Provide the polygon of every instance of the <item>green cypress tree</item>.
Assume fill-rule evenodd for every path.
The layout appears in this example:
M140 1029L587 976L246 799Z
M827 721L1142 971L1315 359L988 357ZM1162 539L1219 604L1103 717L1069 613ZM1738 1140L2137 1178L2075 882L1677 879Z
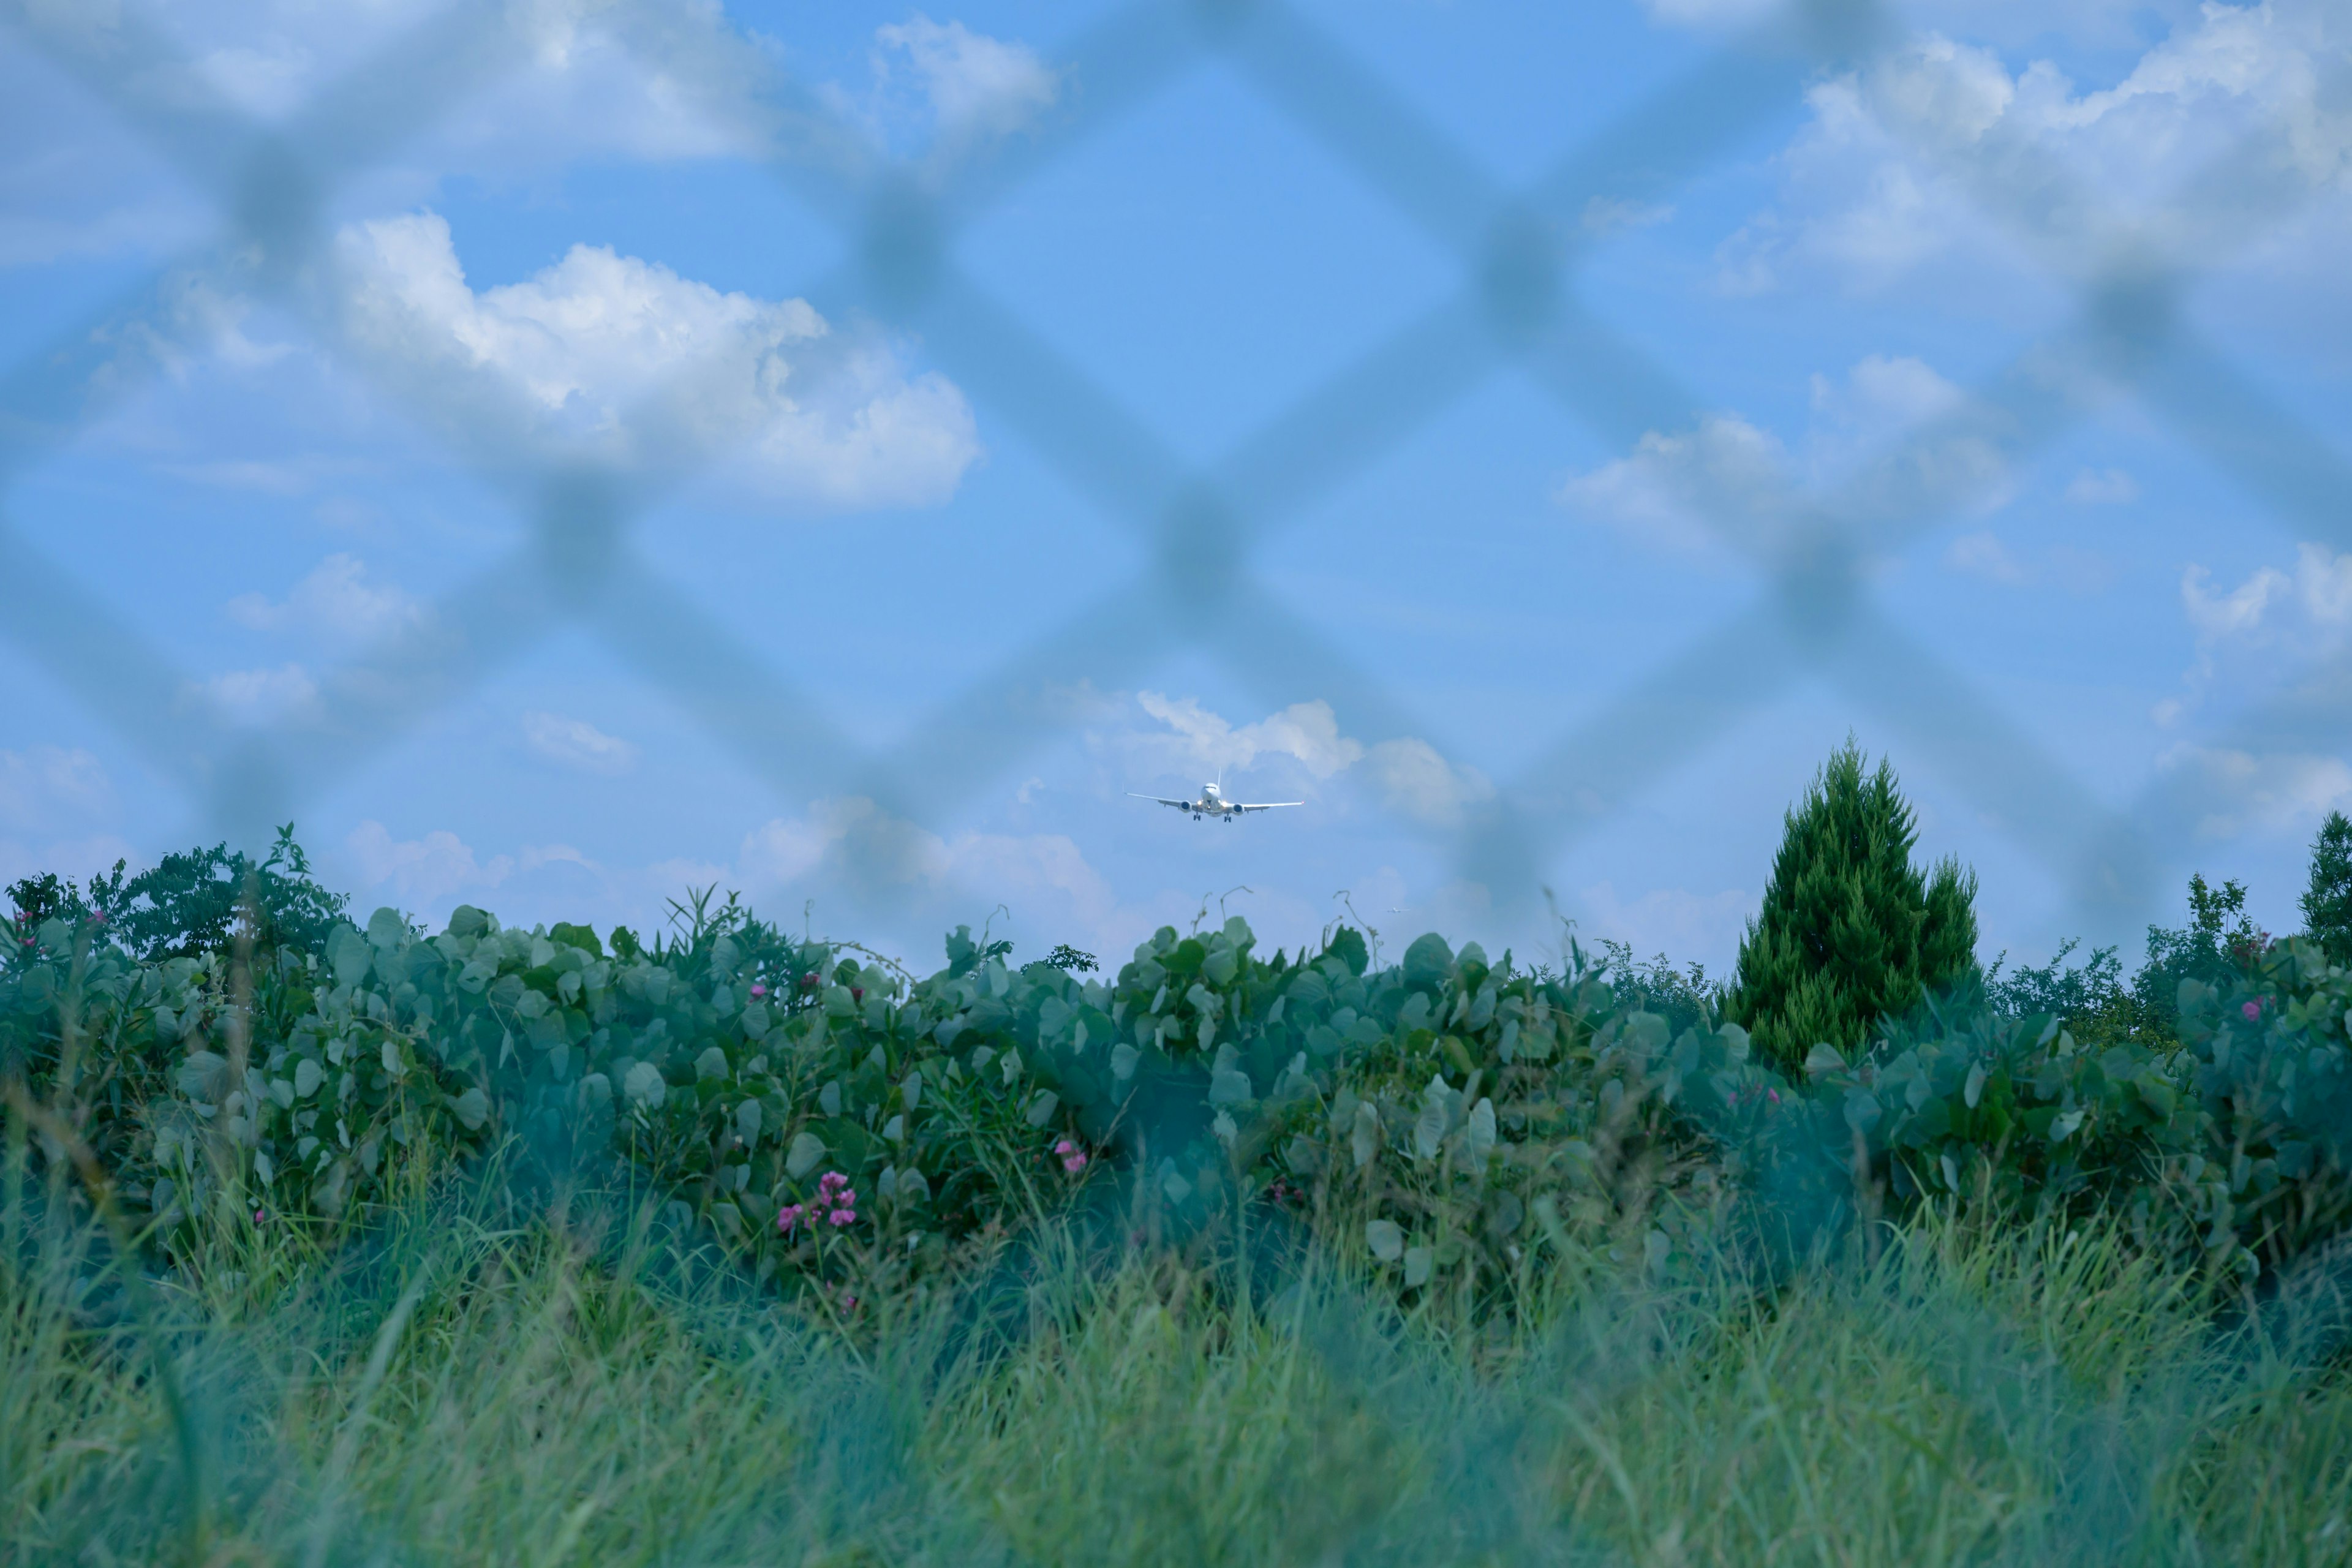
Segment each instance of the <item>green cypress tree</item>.
M2300 900L2308 936L2320 944L2334 963L2352 965L2352 824L2341 811L2331 811L2314 843L2309 887Z
M1939 991L1976 973L1975 877L1948 858L1924 875L1911 864L1916 821L1886 762L1866 776L1863 754L1851 740L1826 763L1799 809L1791 810L1759 914L1748 927L1723 1016L1746 1026L1763 1058L1794 1071L1817 1042L1853 1055L1882 1019L1909 1013L1930 991Z

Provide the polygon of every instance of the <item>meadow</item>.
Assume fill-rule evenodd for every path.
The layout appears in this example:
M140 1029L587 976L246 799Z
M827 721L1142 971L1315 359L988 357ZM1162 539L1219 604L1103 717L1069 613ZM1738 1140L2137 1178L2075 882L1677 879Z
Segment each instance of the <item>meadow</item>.
M289 837L270 859L126 885L25 884L0 992L0 1070L9 1099L0 1169L0 1548L11 1563L2331 1563L2352 1561L2352 1251L2342 1238L2352 973L2310 940L2212 947L2225 963L2179 977L2160 1026L2112 1019L2122 988L2053 967L1937 995L1848 1050L1819 1043L1796 1065L1758 1049L1701 979L1577 948L1534 966L1425 934L1397 954L1342 926L1309 952L1262 953L1244 921L1159 932L1113 968L1066 947L1034 963L960 930L933 974L776 929L729 900L687 900L666 933L513 928L463 907L438 933L382 910L362 923L311 882Z

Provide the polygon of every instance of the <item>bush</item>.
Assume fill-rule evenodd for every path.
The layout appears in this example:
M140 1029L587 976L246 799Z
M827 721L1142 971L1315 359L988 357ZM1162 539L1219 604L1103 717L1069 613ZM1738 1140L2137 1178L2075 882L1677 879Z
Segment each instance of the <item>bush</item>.
M1035 1213L1092 1204L1102 1219L1181 1236L1261 1205L1341 1236L1401 1290L1502 1288L1574 1232L1630 1230L1663 1254L1684 1221L1732 1203L1800 1249L1874 1204L1947 1199L2027 1209L2116 1205L2148 1246L2204 1253L2217 1268L2248 1274L2341 1227L2352 1104L2345 1033L2352 974L2306 940L2250 952L2236 976L2178 985L2179 1037L2087 1039L2051 1008L2021 1015L1966 991L1930 1003L1850 1055L1822 1044L1784 1076L1682 975L1656 1007L1660 974L1570 957L1565 972L1531 972L1425 934L1393 966L1371 966L1361 933L1341 928L1317 954L1262 956L1244 921L1186 935L1164 927L1106 979L1049 963L1011 967L1003 944L949 936L945 968L921 980L850 944L800 941L705 894L654 942L565 924L524 932L468 907L429 937L390 910L333 926L317 947L140 960L94 927L51 917L0 981L0 1075L43 1102L52 1158L62 1131L88 1144L166 1248L190 1226L292 1221L330 1235L386 1199L499 1151L515 1181L620 1181L654 1193L766 1278L870 1289L925 1276ZM2063 1001L2113 991L2112 963L2023 973L1999 994Z

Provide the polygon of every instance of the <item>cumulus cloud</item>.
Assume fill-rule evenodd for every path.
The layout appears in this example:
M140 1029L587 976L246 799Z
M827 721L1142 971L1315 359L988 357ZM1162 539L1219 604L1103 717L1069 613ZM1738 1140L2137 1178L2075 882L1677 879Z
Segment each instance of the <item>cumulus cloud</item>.
M1728 540L1755 540L1787 510L1788 450L1779 439L1737 415L1712 415L1689 432L1644 434L1629 455L1564 480L1553 494L1557 503L1595 521L1616 528L1653 547L1683 555L1711 554Z
M387 889L411 908L430 908L462 894L496 889L517 869L514 858L499 854L483 862L457 835L446 830L434 830L414 840L395 840L381 821L365 820L345 839L345 848L363 890Z
M2028 574L1998 536L1990 531L1978 531L1955 539L1945 554L1946 564L1958 573L2010 586L2022 584L2028 580Z
M2093 469L2086 468L2078 472L2069 483L2064 493L2067 501L2083 506L2105 506L2127 504L2139 497L2138 486L2130 474L2119 468Z
M1786 542L1790 521L1818 499L1837 513L1863 520L1953 507L1986 513L2005 505L2014 492L2009 465L1987 429L1970 422L1964 391L1918 358L1873 354L1855 363L1841 378L1817 374L1811 378L1809 425L1796 447L1736 413L1709 414L1686 432L1645 432L1629 454L1563 480L1552 498L1566 509L1671 554L1710 560L1733 548L1768 550Z
M2203 645L2236 640L2286 643L2304 654L2321 655L2338 649L2352 632L2352 552L2337 555L2317 542L2302 543L2292 573L2269 566L2260 567L2234 588L2216 590L2209 569L2195 563L2184 569L2180 590L2184 612Z
M733 872L754 892L835 893L855 900L879 896L901 910L908 895L947 895L977 889L1021 911L1045 912L1099 934L1118 911L1119 904L1109 884L1070 837L1059 834L1015 835L970 832L946 837L887 811L870 798L854 796L815 800L802 816L773 818L747 835L737 853Z
M1727 970L1736 960L1738 941L1755 907L1755 896L1738 889L1703 894L1684 889L1654 889L1630 900L1621 895L1610 880L1582 889L1570 905L1581 937L1622 941L1639 956L1664 952L1686 962L1694 957L1717 970Z
M326 558L294 587L284 601L273 603L257 593L237 596L226 606L230 618L251 629L271 632L295 630L326 640L358 643L410 630L425 624L425 607L397 586L371 581L364 563L351 554L339 552Z
M583 772L613 777L633 769L641 752L635 743L605 733L584 721L537 710L523 714L521 722L525 740L532 752L545 760Z
M2352 767L2343 757L2307 752L2256 752L2231 748L2186 745L2170 750L2158 763L2192 816L2199 837L2229 838L2250 833L2299 836L2307 832L2330 811L2352 807Z
M686 279L664 266L583 244L530 279L478 291L468 286L446 219L430 211L350 225L337 238L342 324L349 344L456 436L494 461L517 441L552 455L585 453L630 466L730 458L730 476L757 492L846 507L933 505L947 499L980 452L971 414L961 392L936 373L908 376L892 347L869 334L839 331L803 300L766 301Z
M887 78L898 68L894 57L902 58L920 83L941 137L955 140L1009 133L1052 106L1059 94L1058 78L1030 47L975 33L958 21L939 23L918 12L905 23L884 26L877 29L877 75Z
M1136 700L1145 712L1167 727L1165 731L1147 734L1138 742L1142 752L1161 770L1213 776L1228 768L1247 769L1265 755L1295 759L1313 778L1325 779L1351 766L1364 756L1363 745L1342 735L1330 705L1318 700L1297 704L1256 722L1237 727L1191 698L1173 700L1157 692L1139 692Z
M1856 287L1882 287L1940 257L2014 268L2013 227L1986 214L2011 203L2036 203L2024 228L2042 231L2029 243L2040 266L2097 265L2126 242L2154 240L2174 254L2215 256L2245 244L2249 230L2236 209L2218 206L2180 218L2168 201L2217 158L2266 136L2271 153L2233 185L2250 191L2275 181L2289 195L2352 192L2352 115L2326 81L2348 38L2342 8L2313 0L2271 0L2258 5L2206 5L2150 47L2111 87L2084 90L2047 58L2012 71L1992 49L1930 31L1808 92L1811 121L1782 155L1783 199L1725 244L1720 281L1735 292L1773 288L1793 272L1821 270ZM2054 167L2096 200L2053 199L2038 170Z
M1383 805L1434 826L1456 826L1465 809L1493 797L1493 785L1479 770L1450 762L1424 740L1403 736L1368 745L1341 732L1331 705L1320 700L1299 703L1255 722L1238 725L1205 708L1197 698L1174 699L1149 690L1136 695L1135 703L1161 728L1127 731L1115 742L1124 765L1141 776L1190 782L1271 763L1292 770L1293 778L1322 784L1359 769Z
M1448 827L1459 825L1466 809L1493 798L1495 792L1490 781L1477 769L1450 763L1426 742L1414 738L1402 738L1378 742L1367 752L1367 768L1388 805L1430 826Z
M232 721L256 725L307 719L315 713L319 693L318 682L302 664L290 662L273 668L264 668L226 672L197 682L194 689Z
M0 826L16 830L44 829L103 815L112 807L114 797L110 778L98 758L88 750L39 744L22 751L0 750Z

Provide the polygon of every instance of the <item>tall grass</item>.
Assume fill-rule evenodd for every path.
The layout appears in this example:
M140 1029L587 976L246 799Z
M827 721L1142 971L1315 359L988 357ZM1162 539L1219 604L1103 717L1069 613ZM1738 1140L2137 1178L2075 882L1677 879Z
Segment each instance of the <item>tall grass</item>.
M291 1226L222 1227L174 1274L127 1291L101 1229L56 1179L29 1187L14 1160L0 1261L0 1559L12 1563L2317 1563L2352 1561L2352 1393L2334 1362L2343 1311L2336 1254L2320 1253L2263 1301L2207 1300L2105 1225L1999 1223L1936 1209L1765 1287L1733 1257L1596 1242L1521 1282L1507 1313L1434 1292L1409 1313L1310 1243L1276 1270L1239 1271L1230 1252L1108 1247L1075 1224L1048 1222L965 1289L822 1310L786 1308L639 1209L588 1204L523 1215L488 1197L495 1184L406 1199L369 1234L326 1255Z

